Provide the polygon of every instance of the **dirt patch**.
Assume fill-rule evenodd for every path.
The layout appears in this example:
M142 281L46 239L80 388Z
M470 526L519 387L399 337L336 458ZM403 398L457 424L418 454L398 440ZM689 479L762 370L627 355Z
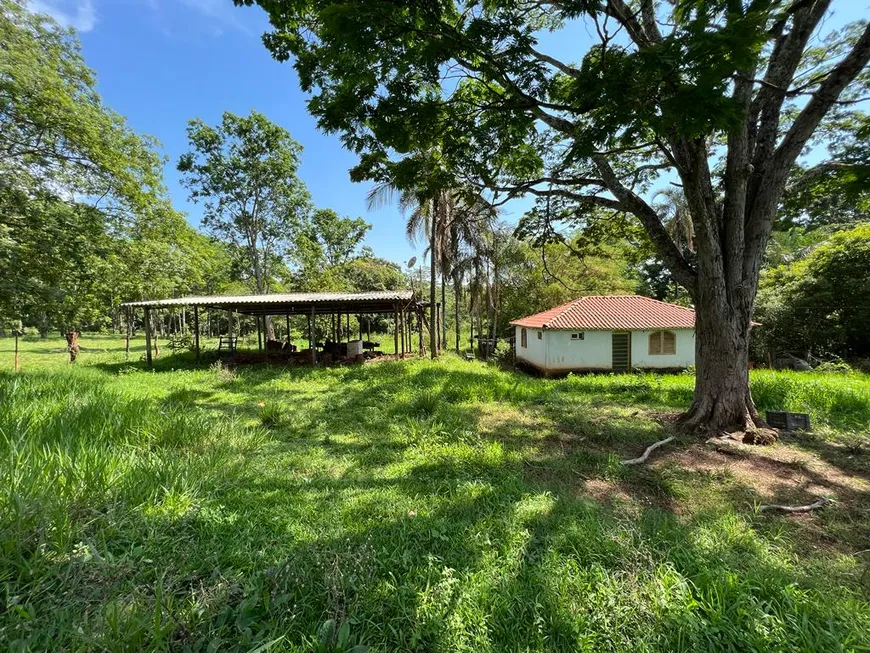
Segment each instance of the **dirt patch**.
M736 480L765 502L781 503L792 500L811 502L815 499L824 496L830 496L843 500L853 499L870 492L870 484L858 475L851 475L813 454L785 444L762 449L730 441L724 441L705 444L697 444L663 454L650 465L657 470L668 465L675 465L684 470L700 472L731 472Z

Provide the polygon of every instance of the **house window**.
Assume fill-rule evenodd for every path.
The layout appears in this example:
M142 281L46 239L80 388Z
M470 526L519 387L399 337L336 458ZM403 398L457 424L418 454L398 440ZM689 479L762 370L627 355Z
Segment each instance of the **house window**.
M584 340L585 335L583 331L578 333L571 333L570 338L572 340Z
M527 331L525 328L521 328L521 347L526 348L527 348Z
M676 353L676 334L672 331L655 331L649 335L649 355L672 355Z
M542 340L542 331L537 331L537 338L538 340Z

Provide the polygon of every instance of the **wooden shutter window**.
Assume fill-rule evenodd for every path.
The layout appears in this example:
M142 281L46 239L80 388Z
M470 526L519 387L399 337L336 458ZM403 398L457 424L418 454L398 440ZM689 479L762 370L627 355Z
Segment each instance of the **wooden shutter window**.
M525 328L521 328L521 347L526 348L527 346L527 331Z
M674 355L676 352L676 334L671 331L657 331L650 334L649 339L649 355Z

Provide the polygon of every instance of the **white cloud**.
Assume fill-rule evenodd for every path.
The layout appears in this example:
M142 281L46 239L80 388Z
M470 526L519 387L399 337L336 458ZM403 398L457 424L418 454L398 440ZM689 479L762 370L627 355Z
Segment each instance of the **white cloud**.
M29 7L32 12L49 14L60 24L67 27L72 27L80 32L87 32L93 29L96 24L97 19L92 0L31 0Z

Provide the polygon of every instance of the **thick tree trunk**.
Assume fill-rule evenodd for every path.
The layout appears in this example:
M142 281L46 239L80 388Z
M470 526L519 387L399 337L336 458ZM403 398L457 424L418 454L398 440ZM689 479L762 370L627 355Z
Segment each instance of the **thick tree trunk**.
M695 356L696 378L693 403L687 412L680 417L679 423L686 431L709 433L722 433L740 431L753 432L764 424L760 419L750 393L748 366L750 311L747 307L734 306L726 300L724 294L712 288L717 283L710 283L695 292L696 323L695 334Z

